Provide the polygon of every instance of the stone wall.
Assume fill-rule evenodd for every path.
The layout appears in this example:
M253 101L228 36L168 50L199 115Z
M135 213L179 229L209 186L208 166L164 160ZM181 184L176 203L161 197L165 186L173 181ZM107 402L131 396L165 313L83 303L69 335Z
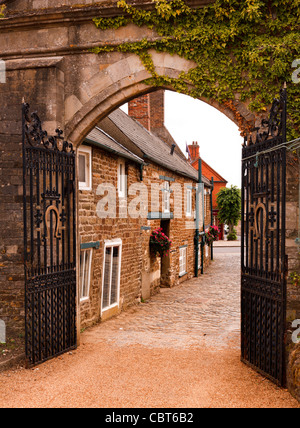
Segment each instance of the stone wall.
M63 121L61 110L61 86L63 79L63 74L54 64L58 64L59 58L54 61L35 60L35 70L27 62L22 60L15 62L8 61L6 69L6 83L0 84L0 202L0 318L6 323L7 331L7 339L24 336L25 299L24 294L24 267L23 262L24 258L23 217L23 174L22 151L22 100L35 100L32 104L32 111L37 110L42 118L47 116L49 128L54 131L61 122L57 122L58 114ZM48 105L44 103L44 93L47 93Z
M122 257L120 291L120 310L124 309L135 302L140 301L141 295L141 281L139 273L142 265L141 252L141 245L142 243L140 225L140 219L124 218L119 218L119 204L117 204L117 218L99 218L97 215L97 204L103 196L97 196L97 189L100 184L107 183L117 184L118 157L107 153L100 149L92 148L92 162L93 168L92 191L79 191L79 231L81 243L95 242L100 241L100 249L92 249L93 253L91 285L90 297L88 301L81 304L81 328L85 327L99 321L101 316L101 296L103 273L104 241L118 238L122 239ZM135 164L128 162L127 167L128 186L133 183L139 180L138 176L139 171Z
M300 284L291 279L291 274L296 273L300 276L299 244L298 246L296 242L298 237L299 217L299 164L296 158L292 155L288 153L287 162L287 184L286 225L286 252L288 256L288 272L287 295L287 313L288 333L292 330L290 329L291 323L296 319L300 319ZM291 342L289 333L288 334L288 346Z
M144 182L148 188L155 184L162 187L164 182L161 178L165 176L174 181L169 181L171 190L170 199L170 209L174 214L174 219L170 219L169 232L169 237L172 241L172 248L170 254L170 259L168 272L165 276L164 282L166 286L174 286L185 280L194 276L195 270L195 247L194 243L195 231L194 227L195 225L194 217L196 192L195 190L196 182L191 179L185 178L153 164L145 168L143 176ZM179 279L179 248L187 244L188 271L185 277ZM185 186L193 187L192 196L192 217L186 217L185 213L186 209L185 204ZM211 221L209 195L206 195L206 209L205 224L208 225ZM153 225L151 221L148 222L152 229L159 225L157 223ZM178 196L181 201L181 206L178 205ZM208 264L209 256L205 260L206 265ZM149 191L149 206L151 206L150 195Z
M288 364L287 381L288 379L288 388L291 394L300 402L300 344L296 346L295 346L289 355Z
M286 350L287 372L287 382L289 390L300 402L300 344L296 345L292 340L292 335L295 331L295 327L293 327L293 322L300 319L300 281L293 281L291 277L293 273L300 275L300 265L299 254L300 248L299 244L297 245L296 240L299 236L299 160L292 154L288 152L287 161L287 195L286 218L286 225L287 229L286 233L287 243L286 251L288 256L288 270L287 293L287 329ZM297 328L300 327L300 321Z
M62 3L61 1L55 0L0 0L0 6L3 2L7 7L7 12L13 14L19 14L25 11L33 13L37 13L39 11L43 11L45 14L48 10L50 11L59 9L66 10L71 8L76 9L90 9L96 11L102 8L102 4L110 9L115 8L114 12L118 14L117 7L117 0L110 0L109 2L106 0L81 0L80 4L77 0L66 0ZM187 3L197 7L205 6L211 4L215 2L215 0L187 0ZM142 0L134 3L141 7L145 4L147 7L148 3Z

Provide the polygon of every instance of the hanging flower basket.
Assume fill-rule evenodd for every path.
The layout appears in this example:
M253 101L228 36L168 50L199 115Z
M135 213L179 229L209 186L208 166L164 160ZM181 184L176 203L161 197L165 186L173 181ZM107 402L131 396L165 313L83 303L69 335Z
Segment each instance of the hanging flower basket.
M159 229L154 230L151 235L150 238L150 252L156 256L158 255L163 257L168 255L172 244L172 241L163 233L162 228L157 228Z
M219 227L212 225L214 226L210 226L207 230L206 228L205 235L205 240L207 244L207 245L211 245L212 243L218 239L218 236L220 232L218 228Z

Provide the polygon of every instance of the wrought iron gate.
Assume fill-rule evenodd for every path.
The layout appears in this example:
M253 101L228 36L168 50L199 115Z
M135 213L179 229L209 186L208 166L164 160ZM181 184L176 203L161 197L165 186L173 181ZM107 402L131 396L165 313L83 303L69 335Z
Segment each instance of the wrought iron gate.
M26 355L28 367L34 365L76 347L76 323L75 319L76 305L76 238L75 215L75 155L72 145L62 139L62 131L58 130L55 137L48 137L47 132L43 131L39 117L36 113L29 114L29 104L23 104L23 162L24 196L24 254L25 276L25 317Z
M245 139L242 156L242 270L241 309L242 313L241 336L242 360L260 372L279 385L284 385L285 381L284 347L285 327L287 258L285 252L286 150L284 143L286 142L286 90L282 89L280 99L274 100L271 111L269 120L262 120L262 127L256 129L256 138L251 137Z

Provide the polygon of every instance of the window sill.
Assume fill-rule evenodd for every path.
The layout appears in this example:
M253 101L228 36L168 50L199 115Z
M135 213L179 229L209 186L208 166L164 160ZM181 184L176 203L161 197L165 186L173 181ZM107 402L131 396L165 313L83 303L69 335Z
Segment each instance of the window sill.
M79 184L79 190L82 191L90 191L93 189L91 187L87 187L81 186Z
M112 305L104 308L102 309L102 313L103 313L119 306L119 305L120 304L116 303Z
M147 218L148 220L165 219L173 219L174 217L173 213L171 212L167 213L157 212L150 212L149 214L148 212Z
M114 305L113 305L108 308L102 309L101 316L101 321L104 321L118 314L120 310L119 305L120 304L116 304Z
M180 278L184 276L187 275L187 272L183 272L185 273L180 273L179 275L179 279Z

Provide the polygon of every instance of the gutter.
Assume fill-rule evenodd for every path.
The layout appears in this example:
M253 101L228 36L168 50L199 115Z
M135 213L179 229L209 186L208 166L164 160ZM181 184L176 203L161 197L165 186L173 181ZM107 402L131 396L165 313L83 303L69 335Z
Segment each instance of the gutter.
M201 274L203 274L204 273L203 268L203 256L204 236L204 232L200 234L199 230L200 225L199 222L199 198L201 193L200 189L203 187L199 185L202 184L202 162L200 158L198 161L198 187L196 195L196 224L195 245L195 277L199 277L199 246L200 236L201 234ZM205 230L204 223L204 218L203 221L203 230Z

